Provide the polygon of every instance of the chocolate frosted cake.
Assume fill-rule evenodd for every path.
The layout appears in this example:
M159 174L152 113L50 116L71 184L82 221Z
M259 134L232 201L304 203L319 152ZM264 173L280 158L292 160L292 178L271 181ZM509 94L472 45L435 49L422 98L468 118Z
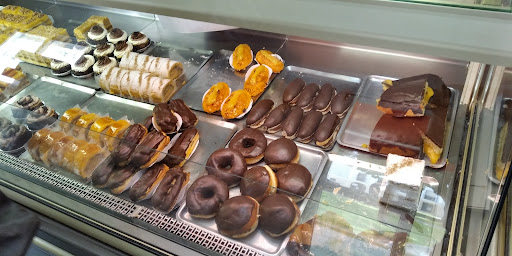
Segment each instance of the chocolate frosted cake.
M93 66L95 62L95 60L93 56L89 55L85 55L79 58L72 66L72 75L77 78L87 78L93 75Z
M133 50L136 52L140 53L144 52L150 45L151 43L150 39L143 33L141 32L134 32L129 36L128 41L129 44L130 42L133 46Z
M387 114L390 114L397 117L410 116L424 116L425 108L430 98L434 95L434 91L429 85L427 79L423 77L415 77L415 79L408 78L403 80L392 81L388 80L384 81L383 84L385 90L378 101L377 109Z
M121 60L123 56L130 52L132 52L133 48L133 45L124 41L122 41L115 44L114 56L117 60Z
M93 71L95 75L99 75L105 70L110 67L115 67L117 66L117 62L115 58L112 57L102 56L100 57L99 57L95 64L93 66Z
M93 46L95 46L101 44L108 42L107 41L106 37L108 32L105 28L99 25L94 25L89 31L87 34L87 42Z
M44 126L49 125L53 123L57 120L59 116L58 114L53 108L49 107L43 105L30 113L27 118L26 123L29 129L34 130L38 130L43 128Z
M70 74L71 74L71 65L68 63L54 59L53 59L50 65L52 71L51 71L53 75L61 77L62 76L66 76Z
M107 40L109 43L116 44L119 42L124 42L126 41L128 37L127 33L123 30L118 28L114 28L111 32L107 34Z

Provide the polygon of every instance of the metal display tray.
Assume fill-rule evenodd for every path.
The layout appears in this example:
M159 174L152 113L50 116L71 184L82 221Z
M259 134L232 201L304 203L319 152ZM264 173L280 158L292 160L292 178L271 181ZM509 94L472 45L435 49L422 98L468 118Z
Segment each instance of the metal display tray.
M224 237L228 240L239 245L248 247L256 251L265 255L279 255L285 248L290 234L284 236L273 238L262 230L258 228L253 233L246 237L241 239L233 239L228 237ZM313 191L328 159L328 155L324 152L314 147L303 144L297 144L300 154L299 164L303 165L311 172L313 179L313 184L309 193ZM217 229L214 219L201 219L193 218L188 212L186 204L183 204L178 211L176 215L180 220L205 231L221 236ZM239 186L230 189L229 193L231 198L232 197L240 195ZM301 212L303 212L307 204L305 199L297 204ZM268 143L279 138L280 137L264 134ZM262 165L265 163L261 161L258 165Z
M503 126L506 122L510 122L509 123L508 129L512 129L511 125L510 120L506 120L501 117L501 113L504 109L504 106L507 101L512 101L512 99L508 98L501 99L497 99L495 105L494 109L494 113L492 122L491 137L491 143L489 156L487 176L488 176L489 180L495 184L500 185L501 183L500 179L497 178L496 173L496 168L497 154L500 136L499 135L501 131L500 128L503 128Z
M382 83L386 79L395 80L397 78L392 78L380 76L369 76L364 80L360 91L356 97L351 108L348 113L342 125L337 141L341 145L367 152L370 152L368 148L363 145L370 145L370 140L373 130L383 113L376 108L376 101L383 92ZM426 165L433 168L443 168L446 164L453 128L458 104L459 94L457 90L449 87L451 92L447 118L445 126L444 148L440 159L436 164L432 164L426 155L424 158Z
M204 111L202 107L202 98L205 92L213 85L220 82L226 82L232 91L244 89L245 71L235 71L229 64L229 58L233 51L225 50L221 50L213 55L213 56L198 73L196 77L187 85L187 90L181 90L176 93L175 97L183 99L188 105L192 109L199 111ZM273 73L266 89L267 91L272 81L275 76ZM252 97L254 104L263 93L254 97ZM253 62L249 67L257 62Z
M87 108L88 112L92 113L103 114L109 114L109 116L116 120L126 117L136 123L141 122L147 117L151 115L153 110L154 106L150 104L139 102L127 99L105 93L99 91L92 97L82 104L81 105L82 108Z
M282 72L278 74L271 84L268 95L278 95L280 99L274 98L275 108L282 103L282 96L288 84L296 78L301 78L307 83L316 83L321 86L326 83L330 83L335 88L338 93L342 91L347 91L355 96L360 88L361 78L353 77L343 75L324 72L300 67L294 66L287 66ZM316 145L314 140L307 144L320 148ZM322 150L326 151L330 151L336 143L333 143L331 147ZM279 135L282 133L280 132L273 135ZM299 142L297 138L295 142ZM266 95L261 99L266 98ZM337 139L337 136L333 137Z

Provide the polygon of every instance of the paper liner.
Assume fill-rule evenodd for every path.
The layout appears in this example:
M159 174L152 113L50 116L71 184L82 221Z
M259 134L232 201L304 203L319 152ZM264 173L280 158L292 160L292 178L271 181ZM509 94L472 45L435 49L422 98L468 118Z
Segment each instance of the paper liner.
M237 70L239 69L234 68L233 63L233 53L232 53L229 58L229 63L231 67L237 71L245 70L247 67L243 69ZM252 49L250 50L251 52L251 59L255 58L254 57L254 55ZM248 65L252 64L252 60L251 63Z
M54 73L54 71L51 71L51 73L53 76L62 77L67 76L71 74L71 69L67 71L62 73Z
M280 60L282 63L283 61L283 65L285 63L284 60L280 55L276 54L271 54L271 56L273 56ZM257 62L255 63L261 64L255 59L257 58L253 59ZM272 72L273 74L273 71L271 68Z
M202 97L202 102L204 102L204 99L206 95L211 89L211 87L206 91L205 92ZM229 98L229 96L232 92L232 90L228 85L229 92L228 96ZM223 101L224 103L225 98Z
M190 179L189 182L181 188L180 192L177 197L175 203L173 207L171 207L171 210L167 211L162 211L154 207L151 207L155 210L162 213L167 214L173 211L179 207L183 202L185 199L186 192L188 189L190 183Z
M251 109L253 104L253 101L252 98L248 107L245 112L240 115L236 117L236 119L240 119L244 117ZM222 112L222 107L223 107L226 101L229 97L229 95L223 102L221 106L221 110Z

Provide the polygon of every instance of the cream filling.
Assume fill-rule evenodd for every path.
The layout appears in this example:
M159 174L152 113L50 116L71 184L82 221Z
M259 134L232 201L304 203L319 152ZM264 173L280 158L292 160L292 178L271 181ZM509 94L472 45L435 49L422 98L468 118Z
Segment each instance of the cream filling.
M72 65L72 69L77 72L83 72L87 70L89 68L94 65L95 61L94 57L90 55L84 55L85 59L86 57L86 62L81 64L81 66L77 66L74 64Z
M99 57L100 56L104 56L108 55L113 52L115 48L113 44L109 43L106 44L109 46L107 49L103 50L95 49L93 53L94 55Z
M104 28L103 32L100 34L94 34L89 31L87 35L90 39L95 41L100 40L106 37L106 36L108 32L108 31Z
M122 50L120 51L114 50L114 56L119 59L123 58L125 54L130 53L128 52L132 52L133 48L133 45L131 43L127 43L127 47L126 47Z
M93 66L93 71L98 74L102 73L102 72L111 67L115 67L117 66L117 62L115 58L111 57L109 58L111 62L110 61L107 65L101 66L99 66L99 62L96 62Z
M52 61L50 64L51 69L57 70L65 67L71 64L64 62L58 62Z
M123 35L122 33L121 37L116 38L112 38L109 32L109 34L107 34L107 40L112 43L115 44L121 41L126 41L128 37L127 33L123 30Z

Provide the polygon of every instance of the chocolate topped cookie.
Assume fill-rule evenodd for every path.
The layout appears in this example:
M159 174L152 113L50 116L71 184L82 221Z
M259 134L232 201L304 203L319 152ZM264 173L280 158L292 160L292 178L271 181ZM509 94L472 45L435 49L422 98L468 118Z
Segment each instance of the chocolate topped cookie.
M268 116L274 105L273 101L269 99L262 99L264 100L259 100L252 108L249 113L246 120L246 125L250 127L255 129L260 127L261 126L262 126Z
M305 86L305 82L302 78L297 78L288 84L288 85L283 94L283 103L287 103L293 106L294 105L296 104L298 97L300 93L303 89Z

